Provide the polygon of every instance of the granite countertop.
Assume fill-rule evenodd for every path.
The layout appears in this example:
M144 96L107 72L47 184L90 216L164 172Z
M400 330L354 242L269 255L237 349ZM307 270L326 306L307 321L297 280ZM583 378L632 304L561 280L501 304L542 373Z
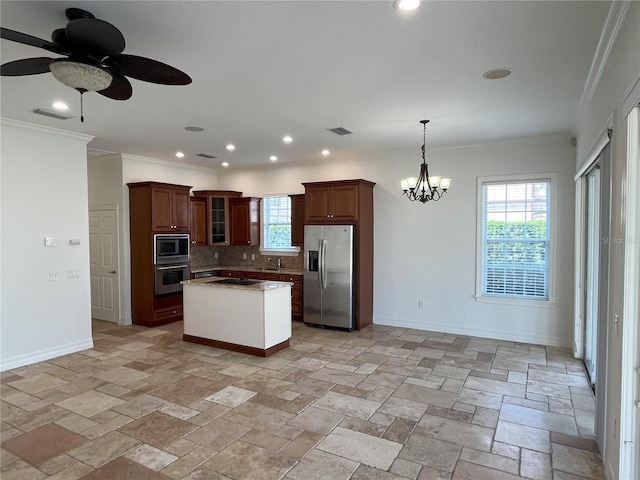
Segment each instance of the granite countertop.
M186 285L192 285L208 287L241 289L245 290L262 291L271 290L284 287L293 284L289 282L274 281L260 280L254 281L258 283L246 285L238 284L229 284L219 283L223 280L229 280L229 277L204 277L206 278L188 280L182 281L181 284Z
M197 273L206 271L225 270L230 270L251 272L270 273L276 273L294 275L303 275L303 271L301 269L283 268L279 270L270 268L262 268L254 266L224 265L203 265L205 266L190 267L190 273Z

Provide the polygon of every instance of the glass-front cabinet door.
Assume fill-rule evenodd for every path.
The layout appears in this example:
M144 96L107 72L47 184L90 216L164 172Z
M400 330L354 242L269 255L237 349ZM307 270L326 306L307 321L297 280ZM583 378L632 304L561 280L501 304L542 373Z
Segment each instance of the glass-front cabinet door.
M228 245L229 241L228 230L228 197L210 197L210 234L209 245Z

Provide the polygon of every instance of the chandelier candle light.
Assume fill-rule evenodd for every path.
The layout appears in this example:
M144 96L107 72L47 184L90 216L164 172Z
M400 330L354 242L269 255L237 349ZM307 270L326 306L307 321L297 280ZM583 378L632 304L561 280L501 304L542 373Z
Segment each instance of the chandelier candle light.
M429 176L428 167L425 157L426 141L426 125L430 120L421 120L423 127L422 164L421 164L419 177L411 177L401 180L401 187L405 196L412 201L418 200L423 204L431 200L436 201L440 199L447 191L451 182L451 178L442 178L439 176Z

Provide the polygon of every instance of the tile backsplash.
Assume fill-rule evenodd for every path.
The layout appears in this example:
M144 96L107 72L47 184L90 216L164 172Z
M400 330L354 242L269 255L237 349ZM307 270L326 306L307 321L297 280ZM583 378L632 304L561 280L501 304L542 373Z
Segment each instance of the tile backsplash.
M218 247L196 246L191 248L191 258L190 262L192 267L209 266L213 265L226 266L243 266L261 268L266 268L273 267L277 258L281 258L281 267L288 269L302 269L303 263L302 252L295 256L279 256L276 254L262 255L258 247L231 246L227 247ZM268 262L268 258L273 258L272 262ZM255 260L252 260L252 255L255 255ZM216 251L218 255L217 260L215 257ZM242 257L246 253L246 260Z

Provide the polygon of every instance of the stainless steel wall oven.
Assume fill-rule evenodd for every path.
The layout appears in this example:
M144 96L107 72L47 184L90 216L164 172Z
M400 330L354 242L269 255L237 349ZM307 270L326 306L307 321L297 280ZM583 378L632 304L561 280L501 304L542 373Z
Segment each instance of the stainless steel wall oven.
M181 281L189 279L189 234L156 234L154 237L154 257L155 279L155 295L162 295L180 292L182 291Z

